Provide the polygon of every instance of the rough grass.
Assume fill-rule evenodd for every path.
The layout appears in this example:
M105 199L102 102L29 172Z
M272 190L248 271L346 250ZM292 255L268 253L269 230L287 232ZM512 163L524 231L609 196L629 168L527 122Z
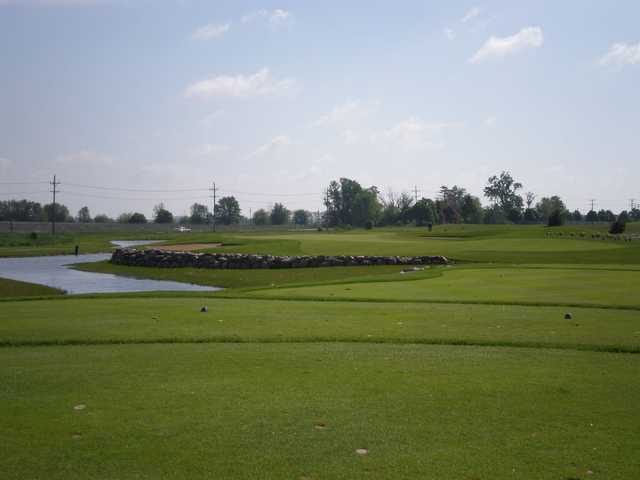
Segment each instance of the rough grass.
M0 345L13 345L172 342L312 342L447 343L453 344L531 346L635 352L640 352L640 311L584 308L572 309L573 320L564 319L567 308L490 305L418 304L382 304L359 302L313 302L197 298L141 298L119 299L94 299L45 300L34 302L3 302L0 326ZM209 310L206 314L199 311L202 305L207 305Z
M379 478L498 479L637 478L640 474L637 402L640 397L640 357L633 355L528 349L379 345L251 345L160 345L0 349L1 414L0 418L1 476L5 479L203 478L246 479L283 478ZM363 447L369 451L363 457L355 452Z
M63 294L63 291L41 285L1 278L0 279L0 298L25 297L59 295Z

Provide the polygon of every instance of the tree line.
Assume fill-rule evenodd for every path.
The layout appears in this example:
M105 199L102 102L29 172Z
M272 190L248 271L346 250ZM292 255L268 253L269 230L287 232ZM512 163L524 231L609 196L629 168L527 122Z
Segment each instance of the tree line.
M42 205L28 200L16 200L0 201L0 221L44 221L94 223L109 223L113 222L135 224L152 222L162 224L208 224L214 222L226 225L249 223L257 225L280 225L287 224L335 227L348 226L370 228L375 226L412 225L421 226L441 224L471 223L500 224L504 223L561 225L568 221L577 222L627 222L640 220L640 210L636 208L616 214L609 210L590 211L583 215L579 210L569 211L560 196L543 197L539 198L532 192L521 193L523 185L514 179L509 172L504 171L498 175L489 177L483 191L490 204L483 206L479 198L471 194L464 188L457 185L441 187L436 198L418 198L406 192L398 194L390 192L384 197L376 186L364 187L356 180L345 178L332 181L327 188L324 200L325 212L321 215L302 209L291 211L282 203L276 203L269 209L257 209L249 218L242 215L240 204L234 196L223 196L216 202L214 212L205 204L195 203L191 205L189 215L176 216L161 203L155 206L150 220L141 212L126 212L113 219L103 213L92 217L88 207L82 207L75 216L71 216L67 207L59 203Z

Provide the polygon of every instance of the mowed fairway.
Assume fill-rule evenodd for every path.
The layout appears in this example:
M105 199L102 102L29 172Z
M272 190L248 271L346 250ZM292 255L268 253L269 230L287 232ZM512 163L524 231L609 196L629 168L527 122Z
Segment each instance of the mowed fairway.
M282 254L355 254L448 255L454 264L405 273L395 266L275 270L218 270L129 267L105 263L82 265L82 269L139 277L183 281L227 287L218 293L156 293L15 299L18 291L43 296L55 293L30 285L5 285L0 307L0 479L156 479L160 478L293 479L617 479L640 478L640 382L640 243L589 239L567 228L563 239L547 235L541 227L475 226L438 226L430 236L420 229L335 233L198 234L198 241L225 243L210 250Z

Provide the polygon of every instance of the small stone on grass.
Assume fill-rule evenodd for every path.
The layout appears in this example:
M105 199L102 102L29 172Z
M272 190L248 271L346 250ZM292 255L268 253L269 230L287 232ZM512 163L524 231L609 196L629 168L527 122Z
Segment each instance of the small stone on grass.
M77 411L84 410L86 407L86 405L84 404L79 404L72 407Z
M364 448L360 448L355 450L358 455L367 455L368 453L368 449Z

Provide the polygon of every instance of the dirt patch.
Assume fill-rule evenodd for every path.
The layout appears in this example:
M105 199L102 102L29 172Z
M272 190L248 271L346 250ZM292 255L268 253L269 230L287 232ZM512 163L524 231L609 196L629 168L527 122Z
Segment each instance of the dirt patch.
M157 246L151 247L155 250L165 251L188 252L206 249L220 247L224 245L221 243L195 243L191 244L167 245L161 246Z

